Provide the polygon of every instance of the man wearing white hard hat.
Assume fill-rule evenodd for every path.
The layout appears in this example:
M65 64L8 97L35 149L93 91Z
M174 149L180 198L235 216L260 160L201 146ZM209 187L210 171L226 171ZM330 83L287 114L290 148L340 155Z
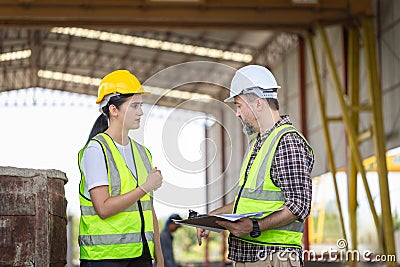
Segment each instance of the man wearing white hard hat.
M224 102L234 102L236 109L236 115L243 122L245 132L253 137L246 151L239 177L238 192L233 202L210 213L212 214L227 213L243 213L265 211L271 211L258 218L243 218L236 222L218 221L223 226L230 232L229 241L229 253L228 258L234 261L235 266L299 266L303 264L302 257L302 239L304 227L304 221L310 212L312 191L311 173L314 162L312 149L305 138L293 125L288 115L279 115L279 103L277 95L279 87L274 76L267 68L257 65L250 65L237 70L231 82L230 95ZM203 229L198 229L197 234L200 245L202 237L207 237L209 232Z

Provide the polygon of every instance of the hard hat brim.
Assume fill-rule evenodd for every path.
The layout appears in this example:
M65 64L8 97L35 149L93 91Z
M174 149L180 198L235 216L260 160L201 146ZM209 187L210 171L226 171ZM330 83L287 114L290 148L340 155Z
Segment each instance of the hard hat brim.
M134 94L151 94L151 92L147 91L144 90L143 87L141 87L141 91L135 92L137 93L131 93ZM100 104L107 95L104 96L100 98L99 96L98 99L97 97L96 104Z
M234 102L234 97L241 95L249 94L252 93L256 95L260 98L266 99L269 98L277 99L277 92L275 92L270 89L277 89L282 88L279 86L275 86L277 87L270 88L266 88L256 87L248 88L243 90L238 94L231 96L225 99L224 102Z
M147 91L146 92L142 86L141 85L140 89L141 90L133 94L151 94L151 92Z
M234 97L238 95L233 95L235 96L231 96L225 99L224 102L229 103L230 102L234 102Z

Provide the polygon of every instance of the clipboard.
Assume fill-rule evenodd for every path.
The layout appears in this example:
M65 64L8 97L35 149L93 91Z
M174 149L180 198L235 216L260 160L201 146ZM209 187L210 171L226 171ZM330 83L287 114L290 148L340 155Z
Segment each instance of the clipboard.
M189 218L184 220L174 220L173 218L174 223L178 224L185 225L212 231L216 232L220 232L226 229L215 222L219 220L224 220L234 222L242 218L256 217L257 218L261 217L267 213L272 213L283 209L279 208L281 209L256 212L245 213L241 214L233 214L203 215L199 215L193 218Z

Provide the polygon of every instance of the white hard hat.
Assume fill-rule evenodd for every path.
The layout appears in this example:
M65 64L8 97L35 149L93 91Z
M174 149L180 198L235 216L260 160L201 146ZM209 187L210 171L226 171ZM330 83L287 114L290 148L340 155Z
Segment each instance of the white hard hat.
M248 65L237 70L231 82L230 91L230 97L224 100L224 102L233 102L235 96L242 94L254 93L261 98L277 98L277 94L276 91L270 89L276 89L281 88L277 83L275 78L271 72L266 68L262 66L256 65Z

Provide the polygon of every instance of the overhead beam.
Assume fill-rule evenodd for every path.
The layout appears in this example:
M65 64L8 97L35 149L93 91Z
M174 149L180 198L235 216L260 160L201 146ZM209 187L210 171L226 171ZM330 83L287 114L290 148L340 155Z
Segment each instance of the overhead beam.
M157 28L187 28L216 29L221 28L250 29L269 29L298 30L312 27L313 23L328 24L334 24L349 20L354 15L371 13L371 0L320 0L314 5L305 5L295 4L292 0L240 1L229 1L225 0L213 1L201 1L197 4L181 2L169 3L161 3L157 1L126 0L104 1L97 1L93 2L81 0L68 1L54 0L55 1L31 0L16 1L4 0L0 2L0 26L86 26L128 27Z

